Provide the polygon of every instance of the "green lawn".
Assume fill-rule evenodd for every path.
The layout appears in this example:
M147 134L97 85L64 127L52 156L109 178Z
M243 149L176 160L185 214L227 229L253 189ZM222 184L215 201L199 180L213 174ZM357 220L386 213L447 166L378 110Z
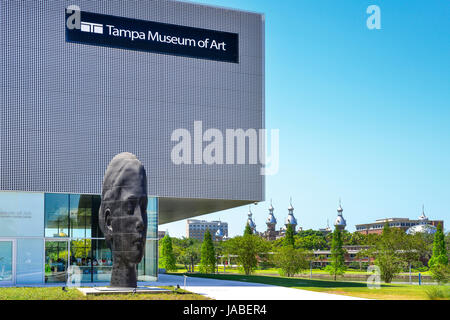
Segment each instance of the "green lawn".
M259 269L255 270L254 274L267 275L272 275L279 274L277 268L269 268L265 269ZM355 275L367 275L367 270L348 269L344 274L348 276ZM243 272L237 268L225 267L225 273L238 274ZM319 269L313 269L312 272L314 276L316 274L321 275L326 275L330 274L327 271ZM181 264L177 266L177 270L171 273L178 273L182 274L186 272L186 269ZM432 274L428 271L420 272L423 277L424 276L429 276ZM306 270L301 274L309 276L310 270ZM404 272L397 275L409 276L409 272ZM219 268L219 273L223 273L224 269L221 265ZM411 275L418 277L419 272L412 272ZM194 270L198 271L198 267Z
M186 274L192 277L203 277L227 280L242 281L260 283L294 288L321 292L339 294L372 299L395 300L421 300L430 299L426 292L437 287L428 286L389 284L381 284L380 289L369 289L365 282L346 281L312 280L304 278L291 278L276 276L272 276L252 275L248 276L240 274ZM446 299L450 299L450 286L445 286L438 288L446 297Z
M208 300L208 298L179 289L175 292L155 294L115 295L85 296L76 289L72 288L65 292L59 287L39 287L33 288L26 287L22 288L0 288L0 300ZM160 287L173 290L175 289L172 287Z

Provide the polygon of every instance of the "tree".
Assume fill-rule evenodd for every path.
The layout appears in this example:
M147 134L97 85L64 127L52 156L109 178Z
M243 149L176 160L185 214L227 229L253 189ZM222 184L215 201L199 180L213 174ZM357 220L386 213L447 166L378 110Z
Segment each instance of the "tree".
M361 272L362 270L362 261L364 258L368 258L370 254L368 253L370 252L369 249L360 249L356 254L356 258L360 259L359 260L359 268Z
M350 238L346 244L349 245L365 245L367 240L367 235L363 234L359 232L355 231L354 233L351 233Z
M159 263L160 267L165 269L168 271L172 271L177 269L176 266L176 261L175 256L173 251L172 240L171 238L167 233L162 240L161 243L161 249Z
M289 246L293 248L295 243L294 236L294 227L290 224L289 224L286 229L286 231L283 243L284 246Z
M375 256L376 256L375 263L380 269L381 275L380 275L382 280L387 283L390 283L396 274L402 270L403 262L399 254L401 247L401 239L403 238L404 232L401 230L396 228L394 229L390 228L388 222L386 222L381 236L379 240L376 245Z
M315 236L320 237L324 237L322 232L317 230L307 229L309 230L301 230L297 232L297 236L300 237Z
M245 274L248 275L252 273L258 265L258 257L268 252L269 246L268 242L260 237L256 235L252 234L245 234L247 235L235 237L227 241L226 246L227 251L232 254L237 256L237 261L240 266L244 271Z
M280 275L283 276L291 277L303 270L307 269L309 266L309 261L310 255L305 251L301 249L296 249L290 246L285 246L280 248L276 254L275 259L275 263L279 270Z
M431 272L434 279L438 281L438 283L446 283L448 280L448 274L449 270L448 265L448 260L447 249L444 235L441 224L439 224L436 232L434 236L432 256L428 263Z
M205 273L213 273L215 272L216 262L215 250L210 231L206 230L201 248L200 268L200 272Z
M297 248L301 248L307 250L322 250L326 248L327 248L327 243L324 236L322 234L318 235L317 234L305 235L301 235L297 234L294 238L295 238L295 247Z
M331 246L331 260L330 264L325 268L330 274L334 276L334 280L336 281L337 275L341 275L345 273L346 268L345 261L345 255L346 251L343 248L342 232L336 227L333 233L332 241Z
M445 241L446 243L447 253L450 249L450 232L447 232L445 236Z
M420 233L409 235L405 233L400 233L397 238L400 247L399 256L409 267L409 273L410 283L412 278L411 269L414 266L421 265L422 263L420 260L420 258L426 255L428 250L428 245L425 240L424 234Z
M244 231L244 235L252 235L253 233L253 231L248 223L247 223L245 228Z
M187 272L194 272L195 266L200 260L200 247L201 243L199 240L191 238L181 238L183 239L172 238L173 247L176 258L178 263L184 264Z
M189 264L189 272L195 272L195 264L199 262L200 262L200 249L199 245L195 244L193 244L193 245L185 249L185 257Z

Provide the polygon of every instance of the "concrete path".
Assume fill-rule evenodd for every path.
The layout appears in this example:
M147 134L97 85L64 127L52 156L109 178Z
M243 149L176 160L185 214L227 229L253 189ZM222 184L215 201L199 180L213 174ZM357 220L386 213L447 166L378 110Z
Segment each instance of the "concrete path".
M332 294L316 292L305 290L247 282L188 277L186 284L186 290L209 297L216 300L364 300L364 299L354 297ZM184 280L183 276L160 274L158 282L145 282L145 285L158 286L175 286L178 284L180 288L184 288Z
M341 295L316 292L306 290L296 289L278 286L240 281L221 280L204 278L187 277L186 290L195 293L203 295L216 300L364 300L366 299ZM159 280L155 282L138 282L138 286L179 286L184 290L184 277L175 275L159 274ZM43 285L19 285L16 287L58 287L67 286L63 282ZM81 287L100 287L109 286L109 283L81 283ZM297 280L301 282L302 278Z

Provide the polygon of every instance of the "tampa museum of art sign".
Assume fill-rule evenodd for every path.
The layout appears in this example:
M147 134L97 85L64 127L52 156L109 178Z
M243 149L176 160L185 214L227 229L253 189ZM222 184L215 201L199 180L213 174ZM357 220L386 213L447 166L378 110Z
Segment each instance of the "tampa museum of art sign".
M127 18L81 11L78 6L71 6L66 9L66 41L76 43L134 50L212 60L235 63L239 63L239 47L238 34L226 32L148 21Z

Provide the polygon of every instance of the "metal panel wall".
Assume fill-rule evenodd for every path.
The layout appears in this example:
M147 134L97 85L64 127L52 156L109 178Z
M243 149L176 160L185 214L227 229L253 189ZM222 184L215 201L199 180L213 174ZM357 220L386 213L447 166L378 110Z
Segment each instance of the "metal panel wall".
M226 128L264 128L264 16L257 14L174 1L128 0L90 1L33 0L19 1L0 0L0 94L0 190L12 190L90 194L99 194L103 175L107 165L115 154L125 151L134 153L145 165L148 175L150 195L181 198L246 200L264 200L264 177L260 175L260 165L173 165L169 155L175 143L170 141L172 131L183 127L193 132L193 121L202 120L204 129L217 128L225 132ZM238 64L69 43L65 42L64 8L72 4L78 5L83 11L238 33L240 55Z

